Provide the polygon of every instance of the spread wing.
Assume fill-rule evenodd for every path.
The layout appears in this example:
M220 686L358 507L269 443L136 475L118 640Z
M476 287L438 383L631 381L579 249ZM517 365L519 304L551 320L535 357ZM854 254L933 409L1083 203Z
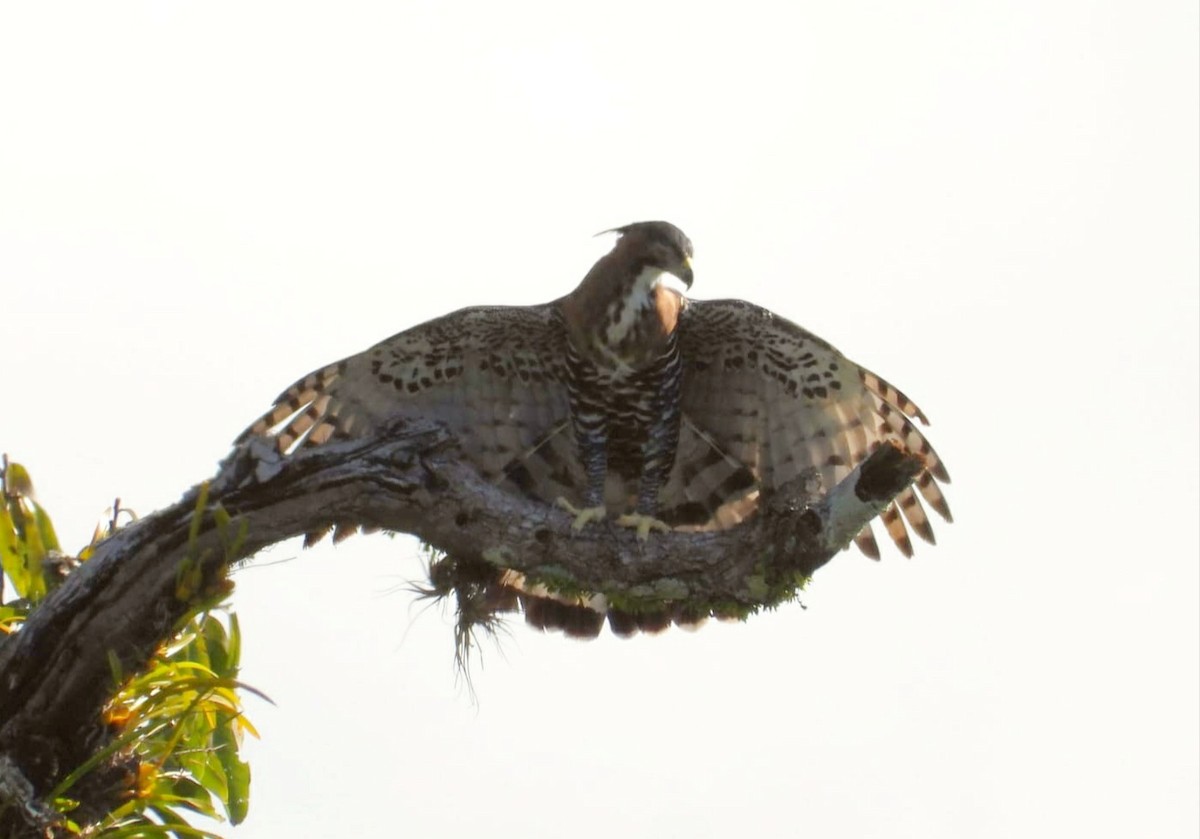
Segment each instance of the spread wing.
M824 341L767 310L742 301L691 301L678 326L684 373L681 404L685 428L708 439L710 446L694 446L690 456L682 444L663 505L669 509L684 504L703 509L710 515L744 516L759 490L773 489L813 468L828 491L885 440L922 457L927 467L881 516L888 533L903 553L911 555L912 547L904 521L923 539L933 542L933 531L917 494L949 521L950 511L938 483L950 481L942 461L912 421L928 422L917 406L894 386L850 361ZM855 540L867 556L879 557L869 525Z
M508 482L527 494L549 502L582 484L569 428L565 335L556 303L530 307L478 307L464 309L406 330L364 351L308 374L281 394L272 408L239 437L238 443L252 435L272 435L282 453L340 438L364 436L390 420L403 417L432 419L442 424L455 436L463 454L491 481Z

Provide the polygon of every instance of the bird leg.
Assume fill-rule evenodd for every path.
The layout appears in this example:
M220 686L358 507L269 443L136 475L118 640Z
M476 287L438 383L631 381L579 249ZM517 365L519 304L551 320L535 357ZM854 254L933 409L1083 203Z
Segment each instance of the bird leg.
M565 498L560 496L556 500L556 504L571 514L576 517L571 528L576 531L581 531L589 522L603 520L607 512L606 507L602 504L588 507L578 508Z
M590 522L603 520L607 512L604 502L604 492L607 468L607 440L606 427L603 422L596 422L591 415L581 421L581 413L576 413L573 417L578 445L585 470L587 485L584 492L584 507L578 508L562 497L556 499L556 504L574 515L573 530L580 531Z
M650 532L669 532L673 529L666 523L657 518L654 514L657 508L657 494L661 481L654 481L643 475L642 490L639 494L638 504L635 512L622 515L615 522L620 526L636 529L638 541L646 541Z
M634 528L640 541L646 541L650 531L668 532L673 528L654 516L658 508L658 495L669 474L673 464L678 443L680 418L678 403L681 375L675 355L667 361L667 369L661 376L656 394L655 410L642 446L643 463L635 512L617 518L617 525Z
M615 520L617 525L636 529L638 541L646 541L651 530L659 532L670 532L671 527L664 522L652 516L639 513L623 514Z

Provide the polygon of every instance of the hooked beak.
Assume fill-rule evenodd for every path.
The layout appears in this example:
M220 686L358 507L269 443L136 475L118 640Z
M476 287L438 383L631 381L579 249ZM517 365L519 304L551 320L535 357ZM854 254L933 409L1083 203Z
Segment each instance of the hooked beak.
M693 283L693 271L690 257L686 257L682 263L679 278L685 285L689 290Z

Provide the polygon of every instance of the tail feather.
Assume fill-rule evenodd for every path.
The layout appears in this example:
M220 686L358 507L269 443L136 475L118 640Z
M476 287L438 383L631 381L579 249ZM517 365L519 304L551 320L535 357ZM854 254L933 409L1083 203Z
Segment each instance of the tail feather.
M896 503L914 533L929 544L937 544L933 529L925 512L911 486L897 496Z
M878 561L881 557L880 550L870 525L869 523L854 537L854 542L861 552L870 559Z
M334 524L328 524L305 534L303 541L303 547L307 549L319 543L333 528Z
M684 526L690 529L723 529L741 521L753 507L753 503L740 503L756 491L758 483L753 472L743 463L726 452L712 436L699 428L686 415L681 422L675 462L661 495L662 507L658 515L674 526Z
M938 480L949 483L950 477L938 454L920 431L896 407L876 396L875 400L878 414L884 421L904 449L923 458L928 469Z
M918 476L915 483L923 499L947 522L952 522L953 518L948 504L943 493L930 472L925 471Z
M275 401L275 405L239 436L235 442L240 443L253 436L265 436L273 434L280 452L286 453L301 445L318 445L333 437L338 425L328 420L336 416L338 405L327 391L344 371L345 362L339 362L305 376L280 394Z
M913 556L914 549L903 520L897 507L894 503L886 508L880 517L890 537L905 557L909 558Z
M865 369L860 368L860 377L865 387L872 393L902 412L908 417L920 420L924 424L929 425L927 417L913 401L897 388L877 375Z

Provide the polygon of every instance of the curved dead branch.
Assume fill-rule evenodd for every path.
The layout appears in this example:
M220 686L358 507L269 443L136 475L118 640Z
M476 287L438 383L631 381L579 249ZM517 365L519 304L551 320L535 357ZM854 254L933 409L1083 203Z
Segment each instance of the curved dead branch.
M116 533L35 610L21 630L0 644L0 837L56 835L41 799L58 781L112 738L99 713L125 675L140 670L195 605L226 589L228 567L281 540L334 528L336 535L361 527L411 533L470 568L517 572L560 593L600 592L626 610L649 611L671 604L690 615L744 614L792 595L804 579L838 552L916 476L922 463L886 445L823 498L804 480L765 500L760 515L727 532L656 534L643 544L628 530L600 523L575 533L568 513L513 495L489 484L458 458L448 434L430 424L391 427L383 436L338 443L282 457L268 440L253 440L232 452L212 480L189 490L179 502Z

